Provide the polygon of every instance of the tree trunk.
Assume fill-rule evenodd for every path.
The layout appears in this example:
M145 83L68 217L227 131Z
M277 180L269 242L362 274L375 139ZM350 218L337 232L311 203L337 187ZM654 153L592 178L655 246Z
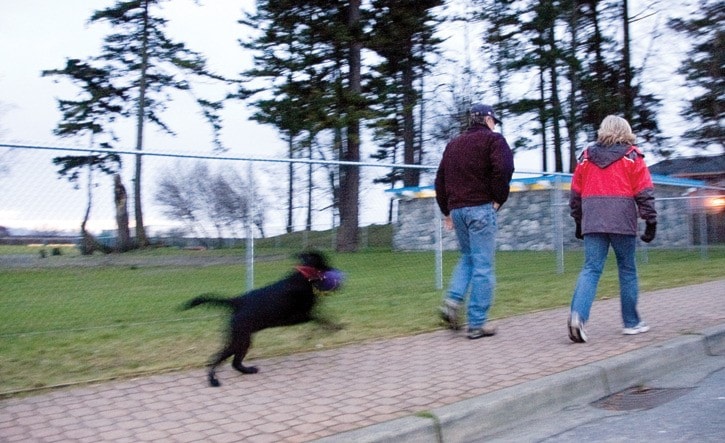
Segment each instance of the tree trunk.
M313 222L312 217L313 201L313 167L312 163L308 163L307 180L307 203L306 230L311 232ZM308 151L308 160L312 160L313 155L312 146L312 140L309 140Z
M546 97L545 90L545 85L546 85L544 69L542 65L539 69L539 99L540 99L538 112L541 135L542 168L543 173L547 171L548 163L548 146L546 125L547 123Z
M415 131L413 114L415 101L414 76L412 63L413 55L413 47L412 42L408 42L408 53L409 61L404 64L402 75L403 103L402 102L403 123L404 164L418 164L419 160L417 155L415 143ZM420 174L418 169L410 168L406 168L403 172L403 185L407 187L418 186L419 184Z
M129 228L129 218L127 206L127 193L125 187L122 182L119 173L114 176L114 200L116 212L117 237L116 244L116 252L125 252L132 249L132 245Z
M359 25L360 19L360 0L351 0L349 4L348 27L350 34L349 59L349 91L353 101L347 105L347 142L343 160L356 162L360 161L360 121L358 109L358 102L361 91L361 46ZM340 227L337 239L337 252L349 252L356 251L358 247L359 199L359 187L360 171L358 166L343 165L341 169Z
M98 242L96 238L92 234L86 230L86 224L85 219L81 227L81 233L82 237L80 247L80 251L82 255L93 255L94 252L99 251L107 254L112 252L111 248Z
M148 60L148 0L144 4L144 28L142 40L142 58L139 83L139 92L137 116L137 130L136 151L143 151L143 138L145 109L146 79ZM145 231L143 216L141 197L142 167L142 156L137 153L135 161L134 200L136 243L138 247L143 248L149 244Z
M596 1L592 10L592 20L594 29L594 33L592 37L593 41L595 55L594 70L594 75L595 81L602 85L608 84L605 77L605 63L602 51L603 37L601 33L598 13L596 9ZM597 91L597 96L593 98L602 104L594 103L594 112L591 112L593 118L591 122L592 127L597 128L600 123L609 112L604 107L604 98L600 95L602 91ZM607 93L614 93L614 91L608 91ZM596 129L594 129L594 133L596 134Z
M554 138L553 142L554 146L555 172L563 172L563 160L561 134L561 103L559 98L557 64L555 32L554 24L552 23L550 28L547 30L548 36L549 49L550 53L548 67L550 73L551 91L552 126Z
M93 187L92 170L92 166L89 165L87 196L87 206L81 226L81 234L82 238L81 240L80 251L82 255L91 255L96 251L100 251L104 253L108 253L112 252L111 248L100 243L86 228L88 220L89 220L92 206L92 191Z
M286 232L289 233L293 232L293 224L294 202L294 164L290 161L288 164L288 196L287 215ZM293 159L294 146L293 137L290 133L288 140L288 155L289 159Z
M581 115L578 111L577 100L577 95L579 91L579 73L577 67L576 56L579 43L577 29L579 25L578 20L578 11L575 5L572 9L569 24L569 28L571 35L571 43L568 66L568 76L570 85L569 102L569 114L567 124L567 128L569 143L569 172L573 173L575 169L577 161L576 151L577 149L577 137L579 130L578 121Z
M624 118L633 126L634 93L632 87L632 73L630 51L629 15L628 14L628 0L623 0L622 8L623 12L623 83Z

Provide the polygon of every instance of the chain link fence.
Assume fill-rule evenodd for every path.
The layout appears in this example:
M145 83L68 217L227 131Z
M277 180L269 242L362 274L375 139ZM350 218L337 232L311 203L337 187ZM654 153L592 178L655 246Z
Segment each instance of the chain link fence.
M184 341L216 343L220 315L203 312L181 313L173 309L182 301L207 290L232 295L276 278L292 263L293 253L312 248L331 252L343 267L352 262L359 269L348 294L334 301L341 312L356 304L362 313L375 298L378 308L390 314L416 304L435 309L458 256L454 233L444 230L431 186L391 189L370 183L399 165L361 164L359 254L334 254L339 217L333 204L334 192L330 189L340 163L297 159L291 161L144 152L143 203L147 233L154 247L147 250L84 256L79 253L81 223L101 242L112 246L116 240L116 206L113 176L81 169L75 183L58 176L54 157L88 154L88 150L0 145L0 394L22 387L91 379L97 365L99 373L135 373L158 370L149 355L164 361L199 364L198 351ZM516 173L510 198L498 214L497 271L505 288L534 275L559 295L569 290L581 257L581 243L574 238L574 225L568 214L569 175L565 174ZM655 242L641 246L637 256L642 263L657 249L688 251L687 260L705 260L724 243L722 189L705 186L702 182L658 177L656 187L659 226ZM130 220L133 224L132 170L135 152L119 152L123 166L119 173L127 189ZM173 191L197 198L195 205L178 202L175 213L167 195ZM27 365L40 365L43 379L36 381L23 378ZM426 310L418 327L435 327L435 314ZM420 167L423 183L432 183L435 167ZM264 348L280 346L268 335ZM291 194L288 179L291 167L295 177ZM89 367L80 375L71 374L80 366ZM216 193L219 199L204 198ZM290 194L293 211L289 217Z
M143 152L142 203L147 234L155 245L183 248L253 247L252 241L273 249L316 248L334 250L339 217L334 202L334 185L339 166L350 163L307 159L270 159L149 152ZM117 203L114 199L114 177L83 167L75 169L74 181L59 175L55 158L99 154L84 149L40 146L0 145L0 237L5 244L29 244L78 243L82 226L103 243L113 247L117 237ZM456 242L452 232L443 232L432 186L391 189L372 184L373 179L403 165L372 163L353 163L361 168L360 222L360 248L388 248L399 251L420 250L442 251L456 249ZM563 251L581 247L573 236L573 223L568 214L569 174L527 172L515 174L510 199L499 213L498 249L503 250L557 251L560 264ZM659 224L657 238L648 248L699 248L705 257L710 246L725 243L725 191L701 181L655 176L656 193ZM128 217L133 227L133 165L136 151L118 151L123 167L116 172L126 186ZM436 167L417 166L424 181L431 183ZM41 248L40 254L57 254L59 249Z

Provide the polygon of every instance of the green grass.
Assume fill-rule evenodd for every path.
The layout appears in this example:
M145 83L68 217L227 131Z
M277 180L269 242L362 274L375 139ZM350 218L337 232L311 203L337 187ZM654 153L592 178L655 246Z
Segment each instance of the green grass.
M153 257L168 255L213 256L235 254L245 256L242 250L198 251L193 252L163 249L132 253L150 260L150 265L0 269L0 395L11 395L15 391L202 366L219 345L225 322L225 311L200 308L182 312L177 309L182 302L205 291L230 296L240 293L247 284L244 265L182 266L153 265ZM373 249L353 254L330 254L336 266L346 271L348 278L343 290L324 299L320 314L345 325L344 329L333 333L310 324L262 331L257 335L249 359L289 354L381 338L415 334L440 328L436 313L443 292L435 289L433 252L394 252ZM491 317L500 318L568 305L581 262L581 252L566 253L563 274L556 273L556 258L553 252L498 252L497 257L497 290ZM707 261L696 251L649 250L646 257L638 252L641 291L649 291L725 278L725 249L711 248ZM286 251L263 246L256 250L260 257L255 264L255 284L259 286L276 279L290 270L293 263ZM616 266L611 256L599 287L599 299L618 296ZM444 254L444 281L448 280L458 254L453 252Z

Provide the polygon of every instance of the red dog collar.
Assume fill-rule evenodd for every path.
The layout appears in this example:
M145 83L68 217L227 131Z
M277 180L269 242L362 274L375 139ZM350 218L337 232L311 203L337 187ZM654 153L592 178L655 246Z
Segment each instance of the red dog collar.
M298 271L306 278L310 281L321 280L323 279L323 272L315 268L310 266L299 265L294 267Z

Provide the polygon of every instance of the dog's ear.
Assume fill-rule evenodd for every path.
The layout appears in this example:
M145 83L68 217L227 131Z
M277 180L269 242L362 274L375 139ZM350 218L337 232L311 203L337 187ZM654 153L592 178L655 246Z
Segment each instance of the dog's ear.
M330 269L326 256L322 253L318 251L308 251L302 253L298 256L300 260L302 265L312 267L316 269L322 270L326 270Z
M296 257L299 261L301 265L307 266L311 266L310 261L309 254L305 252L298 254Z

